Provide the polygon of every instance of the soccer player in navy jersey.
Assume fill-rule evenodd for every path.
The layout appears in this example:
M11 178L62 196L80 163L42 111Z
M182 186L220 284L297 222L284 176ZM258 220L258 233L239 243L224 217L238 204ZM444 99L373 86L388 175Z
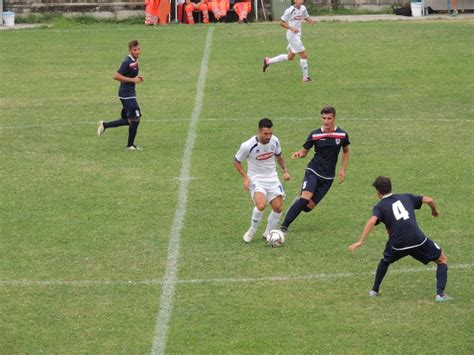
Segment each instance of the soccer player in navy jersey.
M128 43L129 52L128 56L124 59L120 67L114 76L114 79L120 82L119 91L118 95L122 105L121 118L117 120L108 122L100 121L97 130L97 134L99 138L103 135L106 129L122 126L129 125L129 132L127 146L127 150L142 150L134 144L141 115L140 109L136 98L135 85L144 81L144 77L139 75L138 59L140 55L140 46L138 40L133 40Z
M318 204L319 204L329 190L335 178L335 171L339 153L342 148L342 163L338 178L340 183L344 182L349 158L349 137L346 131L335 125L336 115L336 111L334 107L328 106L321 110L322 127L312 131L303 145L303 148L291 155L291 159L306 157L310 149L314 147L314 155L312 159L308 164L304 178L299 199L295 201L289 209L281 226L281 230L286 233L290 225L302 211L309 212Z
M433 260L437 265L436 277L437 281L435 301L441 302L453 299L444 293L447 280L448 265L446 256L436 243L426 237L417 225L415 213L415 209L420 209L423 203L430 207L433 217L438 217L440 213L433 199L428 196L418 196L410 194L392 194L391 180L387 177L378 176L373 183L380 201L373 207L372 214L365 226L359 240L348 247L352 253L363 244L375 225L381 222L385 225L388 233L388 238L383 255L377 268L374 284L369 294L373 297L378 295L380 285L388 269L389 265L404 257L409 255L426 265Z

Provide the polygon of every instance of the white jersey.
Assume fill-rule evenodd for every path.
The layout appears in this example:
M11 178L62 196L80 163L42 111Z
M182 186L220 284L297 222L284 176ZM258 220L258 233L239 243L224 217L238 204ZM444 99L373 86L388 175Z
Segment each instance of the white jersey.
M281 21L288 22L290 26L297 28L299 32L295 34L291 30L287 29L287 36L301 36L302 26L303 21L309 17L309 15L305 6L301 5L299 9L294 6L292 6L285 10L285 11L281 18Z
M236 160L240 162L247 160L248 169L247 174L252 182L275 183L279 183L279 178L276 169L275 156L279 156L282 152L279 140L276 136L273 135L269 143L265 144L260 143L257 136L253 136L248 140L241 144L240 148L235 157Z

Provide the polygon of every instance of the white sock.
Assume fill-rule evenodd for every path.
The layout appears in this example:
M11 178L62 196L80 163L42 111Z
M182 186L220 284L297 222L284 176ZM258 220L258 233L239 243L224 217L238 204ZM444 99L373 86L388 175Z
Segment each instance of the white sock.
M253 230L257 230L259 223L263 216L263 211L259 211L255 206L252 213L251 226L251 227Z
M308 63L307 59L302 59L301 57L300 61L300 65L303 73L303 78L305 78L309 76L308 73Z
M269 216L268 218L265 234L276 228L280 219L281 213L277 213L273 211L272 211Z
M271 58L268 60L268 64L272 64L280 62L288 61L288 55L286 54L282 54L275 57Z

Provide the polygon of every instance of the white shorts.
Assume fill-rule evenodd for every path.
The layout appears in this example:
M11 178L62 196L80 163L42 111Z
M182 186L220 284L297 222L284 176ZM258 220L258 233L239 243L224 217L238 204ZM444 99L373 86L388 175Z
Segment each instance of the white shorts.
M299 53L305 51L305 48L301 40L301 36L295 35L287 34L288 45L287 49L293 53Z
M264 194L266 199L269 203L279 196L282 196L284 200L285 194L283 187L279 181L272 183L268 183L252 182L250 192L252 200L256 192L260 192Z

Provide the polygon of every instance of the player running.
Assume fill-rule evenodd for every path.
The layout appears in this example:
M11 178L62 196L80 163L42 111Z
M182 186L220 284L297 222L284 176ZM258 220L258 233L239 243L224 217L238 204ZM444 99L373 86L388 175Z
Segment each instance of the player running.
M282 54L272 58L265 57L263 63L263 72L265 72L269 65L276 63L293 60L296 54L299 54L300 58L300 64L303 75L303 82L311 82L308 71L308 56L301 39L302 24L303 20L311 24L315 24L317 22L310 18L306 8L303 4L305 0L294 0L294 5L285 10L285 11L281 18L280 25L287 30L286 36L288 43L288 54Z
M313 146L314 148L314 156L307 166L303 182L299 199L295 201L289 209L281 226L281 230L286 233L290 225L298 216L302 211L309 212L319 204L329 190L335 178L335 171L339 153L342 148L342 163L338 177L340 183L344 182L349 158L349 137L346 131L335 125L336 115L336 111L334 107L328 106L321 110L322 127L312 131L303 145L303 148L291 155L291 159L300 158L305 158Z
M379 176L373 183L380 201L373 207L372 214L365 226L358 241L349 246L349 250L353 252L363 244L375 225L381 222L385 224L388 234L388 238L383 255L377 268L373 287L368 296L374 297L378 295L380 285L388 269L389 265L408 255L425 264L425 265L432 261L438 264L436 274L437 284L435 301L440 302L451 300L444 292L447 281L447 274L448 268L446 256L436 243L426 237L417 225L415 213L415 209L420 209L423 203L430 207L433 217L438 217L440 213L433 199L428 196L417 196L410 194L392 194L391 180L387 177Z
M136 97L135 85L144 81L144 77L139 75L138 60L141 50L138 40L133 40L128 43L129 55L123 61L120 67L114 76L114 79L120 82L119 91L118 95L122 105L121 118L117 120L108 122L100 121L97 130L97 134L99 138L103 135L106 129L129 125L128 141L126 149L134 151L141 150L134 142L137 132L138 126L140 122L141 114Z
M236 155L233 163L235 168L243 178L243 186L246 191L250 190L251 196L255 206L252 213L251 225L247 232L244 234L243 239L246 243L250 243L256 233L259 223L262 218L267 202L271 205L272 211L269 216L266 228L263 237L266 238L267 233L275 228L278 224L283 206L283 201L285 194L276 170L275 157L283 171L283 177L286 181L290 180L290 176L284 160L282 154L281 146L278 138L273 135L273 124L271 120L267 118L263 118L259 122L257 135L242 143L239 150ZM248 171L246 172L241 162L247 159Z

